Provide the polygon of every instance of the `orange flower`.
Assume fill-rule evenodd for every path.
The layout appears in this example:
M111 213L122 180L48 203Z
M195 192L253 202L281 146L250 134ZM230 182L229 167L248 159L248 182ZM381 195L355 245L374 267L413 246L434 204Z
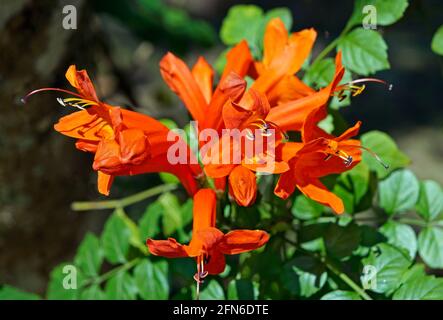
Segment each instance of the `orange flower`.
M284 24L280 18L274 18L268 24L265 31L264 40L263 61L254 63L255 71L251 74L256 80L252 87L266 94L270 102L271 106L301 98L316 92L300 80L294 74L299 71L305 61L308 57L311 51L317 35L316 31L312 28L293 33L289 35Z
M288 198L294 191L296 187L308 197L320 203L330 207L338 214L343 213L344 207L342 200L330 191L320 182L319 178L332 174L338 174L351 169L361 161L361 145L359 140L349 139L358 134L361 123L357 121L356 125L349 129L337 138L325 132L317 126L318 122L326 117L327 114L325 106L311 112L307 118L302 129L302 143L287 143L281 147L281 155L284 160L288 161L290 170L282 174L279 179L274 191L276 195L284 199Z
M170 258L189 257L195 258L197 263L197 273L194 278L199 282L208 274L218 274L224 271L225 267L225 254L232 255L250 251L261 247L269 241L269 236L265 231L255 230L237 230L231 231L225 234L215 227L216 219L216 197L215 192L211 189L200 189L194 196L193 221L193 229L192 238L189 245L183 245L178 243L175 239L171 238L167 240L157 240L147 239L147 245L149 250L153 255L162 256Z
M306 118L312 110L318 109L320 107L326 105L330 97L336 94L336 92L346 88L343 86L339 87L338 85L343 77L345 70L341 62L341 52L338 52L335 59L336 67L335 74L330 84L326 87L316 92L301 98L281 104L272 108L267 116L266 120L277 124L283 130L287 130L300 131Z
M252 61L252 57L246 42L242 41L228 52L227 57L227 62L219 84L213 93L213 71L211 67L203 57L200 57L194 66L191 71L183 61L171 53L167 53L160 62L160 67L161 73L165 81L171 89L178 95L185 105L194 120L198 121L199 125L199 129L212 128L218 131L222 128L222 110L224 105L231 99L235 101L241 96L246 87L246 82L242 79L247 73Z
M257 187L255 172L274 173L281 173L289 169L286 162L276 161L274 151L276 145L280 143L283 133L275 126L263 120L269 112L270 107L265 95L251 88L244 96L239 104L232 101L224 106L223 113L224 124L227 129L238 129L238 131L226 131L219 140L209 148L208 153L204 155L205 173L211 178L223 178L229 175L229 192L239 205L247 206L253 203L256 197ZM236 138L235 132L240 134Z
M93 169L98 172L98 191L108 196L114 176L139 174L158 171L170 172L178 176L189 193L194 194L198 187L194 177L202 173L199 165L171 165L167 160L167 151L172 142L167 140L169 130L158 121L145 115L108 105L98 100L93 84L85 70L78 71L73 64L66 73L66 77L72 86L77 89L78 94L63 89L51 88L40 89L30 93L25 99L36 92L51 90L70 94L74 97L64 99L58 98L59 103L79 109L80 110L62 118L54 125L55 130L67 136L77 139L76 146L79 150L94 153Z

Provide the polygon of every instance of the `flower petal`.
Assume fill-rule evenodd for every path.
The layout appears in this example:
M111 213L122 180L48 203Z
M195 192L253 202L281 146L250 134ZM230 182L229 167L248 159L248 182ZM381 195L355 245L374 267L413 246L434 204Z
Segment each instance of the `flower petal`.
M109 195L111 186L114 180L114 176L112 175L106 174L102 172L98 171L98 182L97 180L98 191L102 194L107 196Z
M192 70L192 74L200 89L205 99L206 103L210 102L212 96L213 84L213 80L214 72L212 68L209 64L204 58L200 56L197 61Z
M216 275L222 273L225 269L226 263L224 254L222 253L218 250L214 250L208 257L209 261L205 264L205 271L212 275Z
M344 206L343 202L340 198L330 191L316 178L309 178L297 176L297 186L302 193L313 200L330 207L338 214L344 213Z
M171 89L173 91L179 96L191 114L194 120L201 122L205 119L206 115L207 103L200 89L200 88L189 69L183 61L169 52L163 58L160 63L160 69L162 77Z
M218 248L222 253L231 255L238 254L249 251L257 249L261 247L268 242L269 238L269 234L264 231L258 230L235 230L230 232L223 236L223 238L218 245Z
M75 65L71 65L68 69L65 75L67 79L73 87L75 87L80 94L86 98L94 101L98 101L98 100L94 86L88 75L86 70L82 70L78 71L77 70Z
M248 169L241 165L237 165L232 171L229 176L229 188L231 196L234 198L238 205L243 206L248 206L252 204L255 200L257 192L257 188L256 177L254 173Z
M185 250L185 247L172 238L167 239L169 240L158 240L148 239L146 243L149 249L150 253L157 256L161 256L169 258L174 258L185 257L189 256Z

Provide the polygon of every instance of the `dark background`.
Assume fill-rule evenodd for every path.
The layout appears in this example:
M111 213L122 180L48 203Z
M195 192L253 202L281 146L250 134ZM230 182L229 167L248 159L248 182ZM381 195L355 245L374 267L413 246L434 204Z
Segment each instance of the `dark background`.
M71 259L85 232L89 230L100 232L109 211L80 213L69 210L73 200L103 199L97 193L89 155L75 151L73 141L54 132L51 125L67 111L55 102L56 95L47 93L32 97L27 105L18 102L28 91L42 87L69 87L63 75L70 63L88 69L101 97L109 103L128 107L158 117L171 117L180 124L186 123L188 114L163 83L158 70L159 59L168 50L174 51L190 62L194 62L198 54L205 55L212 63L223 49L218 39L218 30L230 6L239 3L255 3L266 9L282 6L290 7L294 18L293 31L312 26L319 32L313 56L340 33L352 11L353 1L281 1L163 0L161 8L155 5L160 1L144 0L147 5L144 11L137 10L133 1L62 1L0 0L0 284L6 283L34 292L44 293L50 270L58 263ZM430 50L432 35L443 21L443 2L439 0L427 1L412 0L402 20L381 30L388 45L391 69L375 75L395 85L392 91L370 85L364 94L354 99L351 106L340 111L349 122L364 120L363 132L375 129L385 131L393 136L401 148L413 161L412 168L419 178L431 178L443 184L443 131L442 120L443 66L442 59ZM118 179L111 197L115 198L138 191L158 183L157 175ZM62 7L70 3L77 7L78 30L62 29Z

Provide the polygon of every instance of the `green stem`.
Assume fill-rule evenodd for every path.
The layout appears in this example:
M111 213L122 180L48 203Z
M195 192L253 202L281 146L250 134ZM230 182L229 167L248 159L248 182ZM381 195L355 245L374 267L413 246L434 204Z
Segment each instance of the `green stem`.
M152 188L135 194L121 199L115 200L96 201L88 202L73 202L71 205L72 210L77 211L99 210L104 209L109 209L122 208L144 200L153 196L166 192L174 190L177 188L177 184L166 184L158 186Z
M94 284L98 284L97 285L111 278L121 272L123 272L130 269L138 263L141 258L136 258L107 272L96 278L94 278L86 282L81 286L84 287Z
M358 285L348 276L337 268L330 262L328 261L326 257L322 257L314 252L311 252L302 248L295 242L289 239L285 238L285 241L296 247L299 251L312 256L317 259L321 261L326 267L328 269L335 274L350 287L357 293L365 300L372 300L372 298Z
M372 300L372 298L359 286L350 278L344 273L339 270L334 266L326 261L324 261L325 264L328 269L334 273L350 287L356 292L365 300Z
M419 226L422 227L427 227L428 225L428 223L424 221L418 219L408 218L399 218L397 221L401 223L402 223Z
M335 39L321 51L311 65L311 68L317 63L326 57L338 44L342 37L343 37L349 32L352 27L352 24L348 23L338 37Z

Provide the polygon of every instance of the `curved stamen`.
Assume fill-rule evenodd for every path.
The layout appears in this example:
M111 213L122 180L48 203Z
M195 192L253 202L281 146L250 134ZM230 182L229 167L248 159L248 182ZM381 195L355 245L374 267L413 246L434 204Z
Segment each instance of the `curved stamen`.
M388 170L390 166L383 161L375 152L370 149L363 146L359 146L357 147L366 151L372 155L386 170Z
M339 100L340 101L344 100L347 96L344 92L346 90L350 90L352 94L352 96L356 96L360 94L364 91L366 87L364 84L362 85L355 85L360 83L366 83L371 82L380 83L388 87L388 90L392 91L393 85L389 84L385 81L380 79L372 78L360 78L362 79L357 79L336 87L333 93L332 94L333 96L337 96Z
M68 90L57 88L40 88L42 89L37 89L30 92L22 98L21 97L21 102L25 104L29 98L31 96L35 94L40 92L53 91L61 92L69 94L80 98L83 99L84 97L79 94L73 92Z

